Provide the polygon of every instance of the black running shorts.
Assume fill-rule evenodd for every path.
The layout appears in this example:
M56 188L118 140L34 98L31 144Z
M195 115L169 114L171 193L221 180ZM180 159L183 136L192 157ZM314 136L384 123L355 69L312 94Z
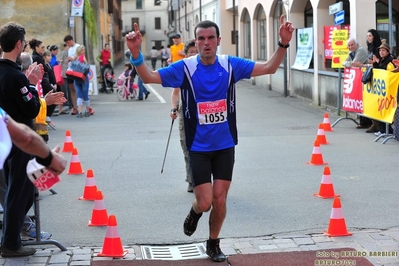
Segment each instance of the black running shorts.
M235 147L227 149L209 152L189 152L189 157L191 169L192 173L193 185L196 186L206 183L211 183L211 175L213 176L213 180L218 179L230 181L232 180L232 176L235 157Z

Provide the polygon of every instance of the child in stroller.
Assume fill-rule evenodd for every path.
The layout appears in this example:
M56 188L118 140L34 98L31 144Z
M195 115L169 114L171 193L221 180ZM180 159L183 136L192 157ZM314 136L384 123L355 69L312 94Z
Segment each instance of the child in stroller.
M114 75L114 71L111 65L109 64L105 65L104 65L101 70L102 74L102 87L100 91L101 92L109 93L113 93L114 91L113 87L115 83Z
M124 65L125 69L120 75L117 80L117 96L120 101L129 99L135 99L137 95L137 86L134 82L135 77L137 74L136 69L132 67L131 63L127 63Z

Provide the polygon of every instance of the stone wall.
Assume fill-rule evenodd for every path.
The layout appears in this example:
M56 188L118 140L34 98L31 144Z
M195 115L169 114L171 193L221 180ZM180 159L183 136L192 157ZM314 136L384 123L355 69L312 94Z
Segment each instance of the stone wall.
M3 25L8 22L13 21L25 27L27 33L26 36L26 41L35 38L42 41L46 46L54 44L62 47L64 35L70 34L69 22L70 2L71 1L61 0L1 0L0 9L0 25Z

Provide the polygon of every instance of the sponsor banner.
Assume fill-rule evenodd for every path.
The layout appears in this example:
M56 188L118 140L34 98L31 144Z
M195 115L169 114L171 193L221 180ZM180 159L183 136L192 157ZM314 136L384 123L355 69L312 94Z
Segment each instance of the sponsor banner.
M348 30L348 36L350 33L350 25L343 25L341 26L338 25L334 26L324 26L324 41L323 39L324 44L325 54L325 59L332 59L333 55L333 50L332 46L333 40L333 31L341 29Z
M362 78L362 72L360 68L345 68L344 71L343 99L342 109L349 112L363 113L363 102L362 91L363 87Z
M298 43L297 48L297 52L294 65L291 67L298 69L308 69L313 55L313 28L303 28L297 30L297 37Z
M392 123L397 106L397 93L399 81L399 73L395 73L381 69L373 69L373 78L372 82L363 85L363 100L364 110L363 114L368 117L381 121L388 123ZM366 71L364 67L363 72Z

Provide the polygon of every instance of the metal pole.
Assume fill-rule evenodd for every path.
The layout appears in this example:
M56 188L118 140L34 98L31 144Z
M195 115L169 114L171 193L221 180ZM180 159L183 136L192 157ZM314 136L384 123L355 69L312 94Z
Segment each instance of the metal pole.
M167 153L170 140L172 129L173 129L174 119L172 119L170 128L169 135L167 140L167 144L163 160L162 168L161 169L161 173L163 173L163 171L165 163Z
M202 21L202 0L200 0L199 3L199 21Z
M391 49L391 53L395 52L393 50L393 35L392 26L393 28L392 19L392 0L389 0L388 3L389 22L389 45Z
M284 92L284 96L287 97L288 95L288 84L287 69L288 71L287 64L287 53L285 53L283 60L283 74ZM279 0L278 5L279 3L279 12L280 16L283 15L283 1L281 0Z
M236 15L235 0L233 0L233 10L232 8L233 16L233 31L235 43L236 56L238 57L239 53L238 48L238 34L236 28Z
M337 115L340 116L341 100L341 68L339 68L338 71L338 92L337 96L338 94L337 103ZM340 31L342 28L341 24L339 27Z

